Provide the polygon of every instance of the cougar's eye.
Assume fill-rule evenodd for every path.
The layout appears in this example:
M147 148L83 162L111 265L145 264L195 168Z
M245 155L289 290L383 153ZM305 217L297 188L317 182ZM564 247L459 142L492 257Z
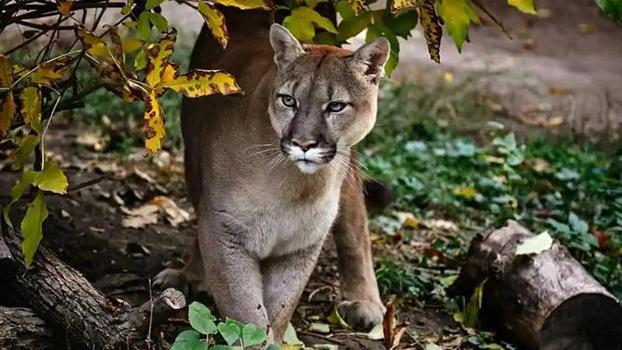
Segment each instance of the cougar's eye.
M347 105L345 102L330 102L326 108L328 112L335 113L341 112Z
M293 108L296 107L296 100L293 96L289 95L280 95L281 101L283 105L289 108Z

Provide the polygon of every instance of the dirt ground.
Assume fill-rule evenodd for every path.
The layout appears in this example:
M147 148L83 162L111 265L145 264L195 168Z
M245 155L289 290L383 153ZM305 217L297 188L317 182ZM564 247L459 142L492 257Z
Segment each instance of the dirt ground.
M447 72L452 73L456 79L471 77L483 95L497 97L500 115L509 117L501 120L524 135L540 133L557 136L580 136L593 142L602 143L617 142L622 124L622 46L622 27L614 23L601 13L593 0L536 0L538 12L537 16L527 16L512 8L506 6L504 1L487 1L481 2L503 22L512 40L481 12L482 25L472 27L469 34L471 42L465 43L462 54L458 52L448 35L444 36L441 51L441 66L430 60L421 33L417 32L414 40L402 41L401 60L396 73L396 79L404 80L437 79ZM485 121L471 119L474 125Z

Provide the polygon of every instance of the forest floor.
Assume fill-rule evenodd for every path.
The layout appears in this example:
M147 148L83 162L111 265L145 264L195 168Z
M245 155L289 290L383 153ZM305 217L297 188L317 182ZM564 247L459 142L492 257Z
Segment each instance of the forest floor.
M622 252L622 183L619 153L600 151L590 146L580 146L571 139L554 144L538 138L523 142L515 140L514 133L493 121L487 123L475 134L454 133L448 125L454 113L486 116L493 120L499 112L489 106L494 102L476 91L468 82L457 83L440 80L433 84L386 83L382 91L378 126L360 148L363 170L371 177L385 179L392 184L397 197L391 207L371 219L372 237L378 281L384 301L393 300L397 309L397 318L408 327L401 339L400 348L425 349L517 349L484 327L472 329L454 321L454 316L464 309L464 300L448 298L446 288L457 275L460 260L473 236L503 225L508 218L517 220L535 232L546 230L567 245L592 273L618 296L622 296L622 268L619 263ZM77 269L108 295L138 304L150 296L149 280L162 268L182 265L196 229L195 215L185 195L179 137L171 133L166 149L153 158L144 158L140 136L135 133L135 118L128 118L126 123L106 121L111 114L132 113L103 93L89 104L94 109L57 119L47 135L48 158L58 162L68 175L71 188L94 179L96 183L63 196L50 196L48 203L50 215L44 225L44 241L66 262ZM383 349L383 342L330 323L328 319L340 291L334 249L330 238L321 259L305 291L293 320L300 339L308 346L329 345L352 349ZM6 203L10 186L16 181L18 174L11 172L7 153L3 152L0 169L0 203ZM182 312L164 327L164 335L170 342L179 331L189 326ZM89 112L107 116L95 123ZM19 222L19 210L15 210L14 222ZM174 114L169 119L174 126Z
M430 63L420 35L402 47L402 62L394 78L402 83L388 82L382 92L377 127L360 148L364 171L371 177L390 181L398 197L389 209L371 217L372 239L378 280L384 301L394 300L398 319L408 326L399 348L432 350L443 349L518 349L483 326L472 329L454 321L454 315L464 310L464 301L447 297L445 290L459 270L459 262L473 236L503 225L507 219L515 219L536 233L546 230L569 247L576 258L617 296L622 297L622 165L619 147L595 148L590 142L616 145L622 120L622 82L622 44L622 32L599 13L591 0L564 1L540 0L540 15L529 19L489 2L516 38L510 42L491 22L471 31L471 40L460 57L447 36L444 41L442 66ZM158 156L145 159L138 130L141 107L127 105L104 92L90 96L84 109L55 120L47 135L48 157L57 160L69 176L70 187L95 179L93 185L48 199L49 217L44 224L44 242L109 296L123 298L137 305L150 296L149 279L163 268L182 265L196 227L195 216L185 194L179 132L179 99L166 95L163 102L167 117L167 147ZM383 341L333 325L324 333L339 288L335 252L330 238L292 321L300 338L308 346L325 344L353 349L384 349ZM0 149L0 205L9 201L7 194L19 175L10 171L8 151ZM164 325L164 337L170 341L189 324L182 313ZM198 30L197 24L181 13L185 30ZM14 222L19 222L21 204L16 207ZM189 52L178 49L178 55L187 57Z

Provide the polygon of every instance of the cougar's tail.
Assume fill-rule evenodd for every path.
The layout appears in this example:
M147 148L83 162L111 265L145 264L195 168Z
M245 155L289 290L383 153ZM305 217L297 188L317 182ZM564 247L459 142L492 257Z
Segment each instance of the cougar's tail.
M387 208L395 200L395 194L391 184L387 181L376 179L367 179L363 181L363 189L365 196L365 201L368 212L373 213L378 213Z

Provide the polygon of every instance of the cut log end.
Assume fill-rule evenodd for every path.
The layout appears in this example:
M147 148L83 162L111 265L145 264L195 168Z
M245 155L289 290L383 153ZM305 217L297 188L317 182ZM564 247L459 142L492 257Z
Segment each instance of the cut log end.
M540 335L541 349L545 350L566 349L589 349L588 344L594 349L619 349L622 342L622 328L620 323L622 319L622 311L619 304L610 296L600 293L582 293L570 298L553 310L543 325Z
M489 233L486 237L479 236L474 239L468 253L468 258L450 292L469 298L476 286L486 280L482 304L482 317L486 325L494 327L528 348L552 350L565 349L572 350L577 349L619 350L622 343L622 307L613 295L595 280L570 254L561 244L555 243L548 249L536 255L516 255L517 246L534 235L514 221L510 221L507 226Z

